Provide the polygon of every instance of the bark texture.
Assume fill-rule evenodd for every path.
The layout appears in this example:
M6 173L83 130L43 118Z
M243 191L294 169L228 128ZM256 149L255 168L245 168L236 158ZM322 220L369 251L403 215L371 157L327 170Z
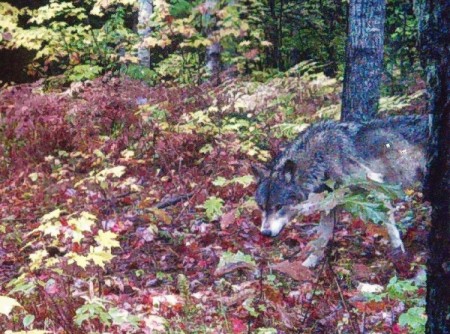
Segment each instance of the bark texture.
M220 83L221 62L221 46L219 42L215 42L207 47L206 54L206 59L207 61L206 66L210 74L210 79L211 83L215 86L219 85ZM210 39L214 39L211 36Z
M425 184L425 194L432 206L432 224L428 240L430 254L427 264L427 304L426 308L428 317L426 328L426 334L450 334L450 192L450 0L417 0L415 4L416 12L419 19L419 45L421 53L421 61L426 71L427 77L429 109L431 113L431 133L429 151L428 175Z
M341 119L344 121L368 121L376 116L380 94L380 88L383 56L385 11L385 0L350 0L349 10L348 33L346 47L346 62L344 76Z
M208 15L212 17L208 23L206 29L206 34L208 38L211 43L206 49L206 68L210 77L209 81L213 86L217 86L221 83L220 78L220 74L222 67L221 57L222 49L219 36L216 35L215 32L218 28L217 23L217 19L211 14L218 10L219 4L219 0L210 0L205 3L205 8L207 9Z
M150 36L151 30L149 24L153 9L153 0L139 0L138 25L138 34L140 37L141 41ZM148 47L140 46L138 49L138 54L139 64L145 67L150 68L151 62L150 50Z

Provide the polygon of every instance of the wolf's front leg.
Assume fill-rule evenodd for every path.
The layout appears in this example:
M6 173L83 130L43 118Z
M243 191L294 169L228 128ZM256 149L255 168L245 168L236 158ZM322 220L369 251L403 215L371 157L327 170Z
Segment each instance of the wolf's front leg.
M332 237L334 228L334 216L335 214L334 209L329 215L321 213L320 223L317 229L318 236L316 240L309 242L306 248L308 255L307 259L302 263L303 266L311 268L316 266L319 262L324 256L326 247L329 241Z

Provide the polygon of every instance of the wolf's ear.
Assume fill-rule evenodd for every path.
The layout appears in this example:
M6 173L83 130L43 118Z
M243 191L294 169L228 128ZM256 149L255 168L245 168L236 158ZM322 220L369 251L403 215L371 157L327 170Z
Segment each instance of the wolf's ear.
M283 168L283 175L287 183L289 183L294 179L297 167L294 161L290 160L287 160L284 165Z
M257 182L261 181L260 180L265 178L269 176L270 172L269 171L266 167L259 165L255 164L251 164L251 168L253 173L255 177Z

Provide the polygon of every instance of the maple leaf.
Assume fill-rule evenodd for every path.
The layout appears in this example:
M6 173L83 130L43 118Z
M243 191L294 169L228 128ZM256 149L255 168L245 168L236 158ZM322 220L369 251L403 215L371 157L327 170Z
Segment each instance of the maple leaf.
M120 245L119 241L115 240L117 238L117 234L110 231L107 231L99 230L98 234L95 238L95 239L99 245L107 249L110 249L114 247L120 247Z
M218 216L222 215L222 209L224 201L220 198L218 198L215 196L210 196L204 203L201 207L202 207L206 210L206 214L207 218L211 221L217 219Z
M71 227L77 231L81 232L84 231L91 231L91 228L94 223L95 225L95 221L90 219L86 216L82 216L77 218L72 218L68 220L68 224L72 226Z
M45 235L50 235L53 237L57 237L61 231L61 223L58 221L51 223L50 222L42 225L35 230L44 232Z
M66 258L68 258L68 264L70 264L74 263L80 267L84 269L86 269L86 268L89 263L89 258L85 256L80 255L73 252L70 252L65 255Z
M68 231L68 237L72 237L72 242L75 243L79 243L80 245L82 238L83 240L84 236L82 232L75 230L71 230L73 231Z
M60 217L60 215L63 211L61 209L57 209L41 217L41 221L44 222L51 221L49 220L55 219Z
M107 168L101 171L96 174L96 179L100 181L104 181L108 175L112 175L114 177L119 178L125 173L126 169L126 167L124 166L117 166L115 167Z
M98 247L91 247L89 252L88 257L91 260L97 265L103 268L104 269L105 264L110 262L113 257L114 257L111 253L110 251L104 251L102 247L100 246Z
M42 263L44 258L48 256L48 252L45 250L39 250L29 255L31 256L30 257L31 262L30 266L31 270L37 269L41 267Z

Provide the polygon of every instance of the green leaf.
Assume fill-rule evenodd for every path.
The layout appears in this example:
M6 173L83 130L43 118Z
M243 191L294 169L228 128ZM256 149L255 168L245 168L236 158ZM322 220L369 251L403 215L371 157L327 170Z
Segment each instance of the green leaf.
M215 196L211 196L206 200L202 206L206 211L206 215L209 220L211 221L217 219L221 214L222 216L222 209L224 201L220 198L218 198Z
M409 333L418 334L425 333L425 326L427 319L425 312L425 307L411 307L407 312L400 315L399 320L399 324L402 326L406 326L410 329Z
M354 215L359 217L366 222L371 221L375 223L381 223L386 222L390 219L386 213L387 210L382 203L372 202L365 196L361 194L355 194L344 198L344 208L348 211Z
M235 183L236 183L240 184L245 187L246 187L253 183L254 181L254 179L252 175L243 175L245 176L236 177L231 180Z
M242 262L248 263L256 266L256 262L254 260L251 255L249 255L245 254L240 251L236 252L238 253L226 252L222 253L217 268L220 268L230 264Z
M225 178L220 176L218 177L211 183L215 186L222 187L228 184L229 181Z
M35 316L31 314L29 314L25 316L23 320L23 326L26 328L30 327L30 326L34 321L35 320Z

